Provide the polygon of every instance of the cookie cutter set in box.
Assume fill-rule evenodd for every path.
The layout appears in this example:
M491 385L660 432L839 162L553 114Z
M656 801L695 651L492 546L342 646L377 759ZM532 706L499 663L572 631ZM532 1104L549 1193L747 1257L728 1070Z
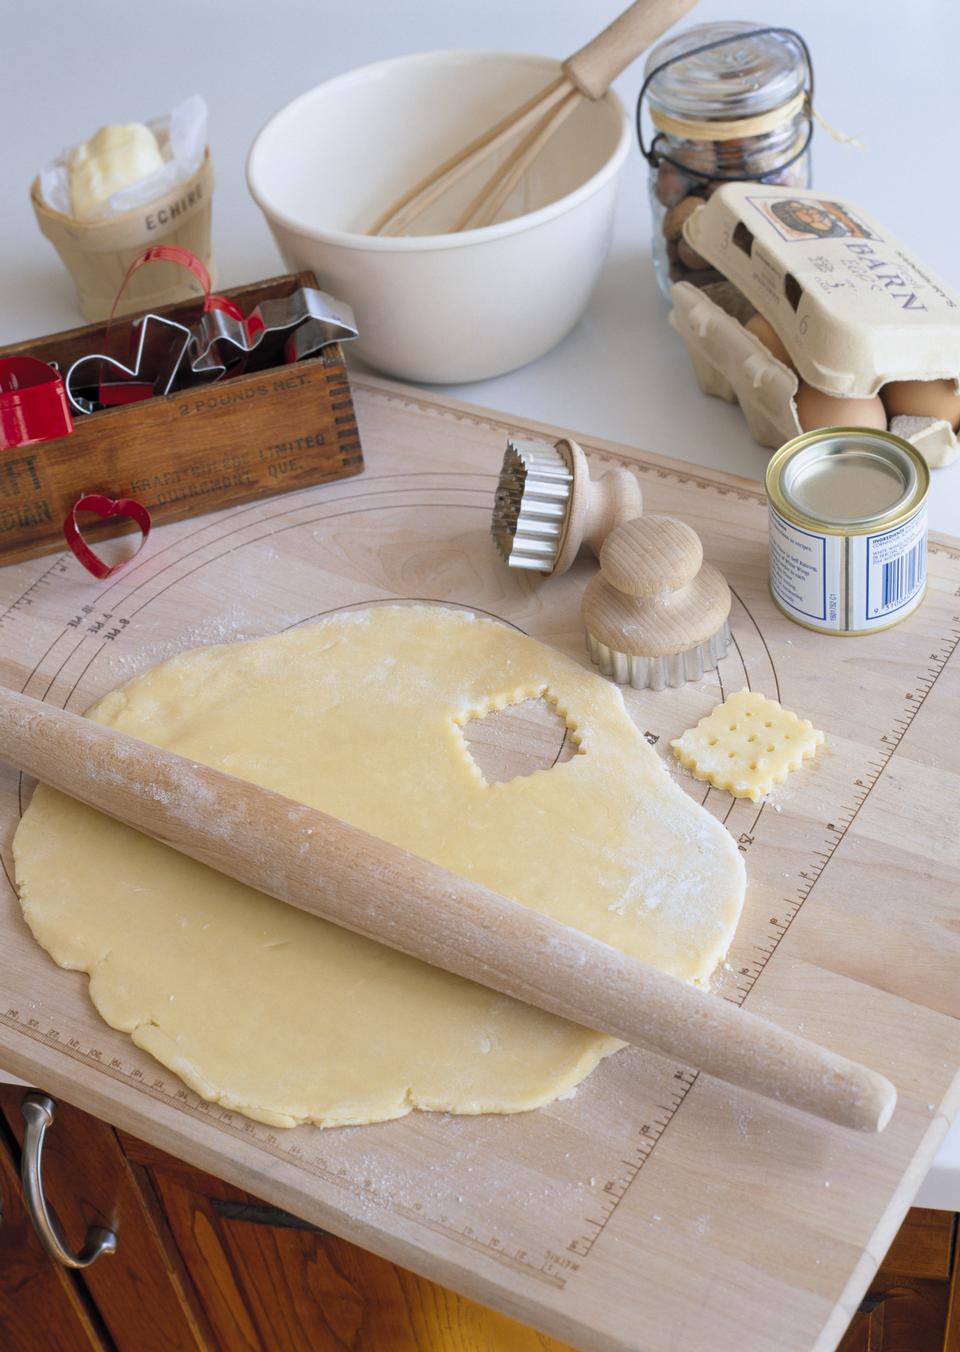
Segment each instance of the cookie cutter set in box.
M135 272L155 257L186 265L205 295L128 318L33 339L0 349L0 452L6 472L0 499L0 564L68 547L89 572L102 579L130 561L132 553L108 564L91 545L133 524L140 530L139 552L153 525L361 471L363 460L341 344L357 336L351 311L317 288L313 273L292 274L214 295L201 260L176 246L159 244L134 261Z

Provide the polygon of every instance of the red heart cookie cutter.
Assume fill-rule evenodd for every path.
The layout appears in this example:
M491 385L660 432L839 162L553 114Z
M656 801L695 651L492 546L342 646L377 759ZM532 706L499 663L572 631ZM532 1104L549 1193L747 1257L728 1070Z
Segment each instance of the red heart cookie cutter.
M105 579L127 565L140 552L147 540L152 525L149 511L141 503L129 498L113 499L103 494L88 494L80 497L74 505L64 522L64 536L73 554L87 571L99 579ZM141 539L136 549L129 557L113 565L108 565L88 546L76 517L79 512L91 512L103 519L123 515L134 521L141 531Z

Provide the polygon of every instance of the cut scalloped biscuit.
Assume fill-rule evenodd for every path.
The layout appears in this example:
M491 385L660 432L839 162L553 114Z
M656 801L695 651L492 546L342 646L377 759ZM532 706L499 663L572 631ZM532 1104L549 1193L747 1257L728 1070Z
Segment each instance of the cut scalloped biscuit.
M777 702L755 692L745 689L733 694L671 744L675 756L694 776L734 795L757 801L813 755L824 740L824 734Z

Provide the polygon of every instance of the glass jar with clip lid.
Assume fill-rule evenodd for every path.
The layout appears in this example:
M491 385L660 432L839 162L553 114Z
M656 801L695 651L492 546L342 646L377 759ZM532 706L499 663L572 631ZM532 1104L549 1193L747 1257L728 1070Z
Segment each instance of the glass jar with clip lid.
M637 124L641 150L650 165L650 190L653 219L653 259L660 287L667 299L673 282L687 281L701 287L722 280L719 273L694 251L681 234L686 218L723 183L748 180L809 188L813 74L809 52L803 38L792 29L736 21L700 24L658 45L649 55L637 108ZM641 119L645 102L656 133L647 146Z

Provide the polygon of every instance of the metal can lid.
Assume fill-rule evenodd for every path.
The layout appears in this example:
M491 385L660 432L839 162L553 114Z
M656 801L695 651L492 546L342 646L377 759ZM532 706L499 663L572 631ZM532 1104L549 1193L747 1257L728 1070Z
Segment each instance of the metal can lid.
M790 513L836 534L880 523L890 524L910 513L923 502L929 483L929 472L916 450L902 439L887 433L855 428L827 428L805 434L786 444L772 459L767 470L767 494L776 507L786 506Z

